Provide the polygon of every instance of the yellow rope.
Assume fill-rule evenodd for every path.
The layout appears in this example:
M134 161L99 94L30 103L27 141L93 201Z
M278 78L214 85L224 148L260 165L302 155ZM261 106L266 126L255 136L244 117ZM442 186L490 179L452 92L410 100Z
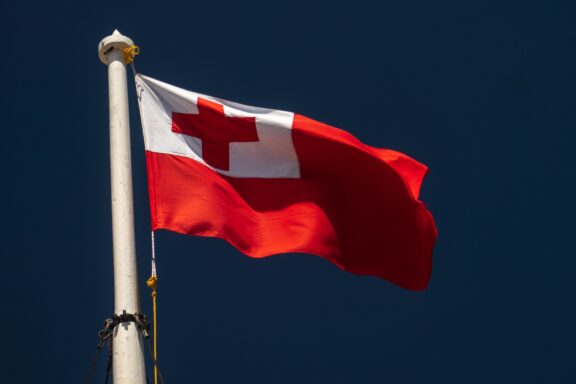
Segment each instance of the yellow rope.
M139 47L135 45L131 45L131 46L124 49L123 52L123 56L125 64L128 64L134 61L135 56L139 54Z
M154 383L158 384L158 378L157 355L157 288L158 280L157 276L153 275L147 281L147 286L153 290L151 294L153 305L153 336L154 334L153 343L153 348L154 370Z

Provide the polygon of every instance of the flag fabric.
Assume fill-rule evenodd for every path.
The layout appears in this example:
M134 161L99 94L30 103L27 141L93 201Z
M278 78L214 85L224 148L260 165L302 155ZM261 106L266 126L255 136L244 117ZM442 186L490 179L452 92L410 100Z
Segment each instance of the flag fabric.
M152 230L165 229L184 234L223 238L246 255L256 258L283 253L307 253L323 257L349 272L381 277L407 289L420 290L427 288L431 272L432 252L437 232L432 216L418 198L421 184L428 167L399 152L367 146L346 132L295 113L248 106L189 91L137 74L136 83L145 142L151 212Z

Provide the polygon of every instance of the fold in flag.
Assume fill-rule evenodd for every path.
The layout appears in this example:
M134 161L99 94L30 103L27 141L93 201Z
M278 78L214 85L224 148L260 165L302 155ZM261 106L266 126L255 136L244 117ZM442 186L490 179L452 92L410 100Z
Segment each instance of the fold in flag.
M299 252L317 255L329 260L341 268L352 273L379 276L407 289L420 290L427 288L431 270L433 246L436 238L436 229L432 216L418 199L420 186L427 169L424 165L399 152L367 146L346 132L294 113L242 105L178 88L145 76L137 75L136 80L146 151L152 225L152 230L165 229L188 235L219 237L226 240L246 255L256 258L282 253Z

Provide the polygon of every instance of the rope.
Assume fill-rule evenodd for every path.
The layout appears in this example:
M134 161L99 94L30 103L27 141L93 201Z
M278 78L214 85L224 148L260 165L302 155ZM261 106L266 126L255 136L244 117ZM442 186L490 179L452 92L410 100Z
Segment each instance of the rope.
M96 347L96 351L93 357L87 374L85 380L85 384L90 384L92 380L92 377L96 363L106 341L108 340L109 353L108 358L107 368L106 379L107 380L111 368L112 356L112 337L115 326L120 323L120 317L114 315L113 319L106 319L104 322L104 329L98 332L99 341ZM144 317L144 322L146 321Z
M91 363L87 372L87 374L85 378L85 384L90 384L96 363L98 359L100 353L102 349L97 347L95 352L92 358Z
M113 343L109 342L109 346L108 361L106 370L106 374L104 383L107 384L108 384L111 370L112 370L112 361L113 357L112 348L112 344Z
M153 306L153 333L154 337L153 342L153 350L152 355L154 362L154 384L158 384L158 369L157 360L158 356L157 349L157 293L158 279L156 271L155 243L154 231L152 231L151 234L152 262L151 260L151 275L147 282L147 286L152 290L151 294Z
M159 376L159 381L161 384L165 384L165 382L162 375L158 364L156 359L153 359L155 370L156 368ZM145 338L145 341L148 348L149 353L152 355L153 351L150 342L149 338Z
M154 278L155 277L157 276L156 269L156 259L155 240L155 235L154 231L151 231L151 245L152 259L151 274Z
M97 345L96 350L91 362L87 375L85 379L85 384L90 384L92 381L92 377L94 370L96 364L101 351L102 351L104 342L108 339L108 356L106 370L105 380L105 384L107 384L109 380L110 373L112 368L112 341L110 337L113 331L107 332L113 320L107 319L105 322L105 329L99 332L99 336L100 340Z
M131 45L131 46L124 49L123 52L123 58L125 63L128 64L133 62L135 57L135 56L139 54L139 47L135 45Z

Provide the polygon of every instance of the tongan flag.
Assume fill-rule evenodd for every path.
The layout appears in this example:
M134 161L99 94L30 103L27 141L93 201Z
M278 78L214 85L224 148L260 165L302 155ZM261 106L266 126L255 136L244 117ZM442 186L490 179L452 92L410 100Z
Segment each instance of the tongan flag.
M246 255L258 258L280 253L299 252L318 255L353 273L379 276L405 288L420 290L427 288L431 270L432 250L436 237L436 229L432 216L418 199L420 186L427 169L424 165L399 152L367 146L346 132L294 113L247 106L181 89L142 75L137 75L136 79L146 150L152 223L153 230L164 229L191 235L219 237L226 240Z

